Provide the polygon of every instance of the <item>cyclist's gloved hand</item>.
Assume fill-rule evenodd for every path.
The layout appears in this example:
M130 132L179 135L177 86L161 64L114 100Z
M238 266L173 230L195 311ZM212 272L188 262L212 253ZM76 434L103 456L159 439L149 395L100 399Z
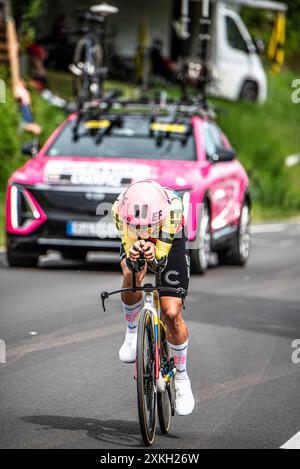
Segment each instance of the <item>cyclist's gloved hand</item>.
M143 253L143 249L145 242L140 240L134 243L130 249L129 253L129 257L132 262L136 262L139 258L144 257Z
M150 241L146 241L144 245L145 246L142 246L144 257L145 258L147 262L151 262L155 260L156 248L155 244L154 243Z

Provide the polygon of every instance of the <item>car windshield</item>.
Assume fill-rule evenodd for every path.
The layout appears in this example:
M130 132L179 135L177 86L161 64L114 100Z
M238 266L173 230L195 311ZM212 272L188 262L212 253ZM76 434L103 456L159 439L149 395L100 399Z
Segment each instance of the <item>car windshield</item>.
M150 132L151 124L147 118L131 117L121 118L122 126L111 126L109 132L104 132L110 124L109 119L98 121L89 121L81 123L78 129L77 135L74 139L74 134L75 122L68 123L59 135L47 150L46 155L53 157L58 156L73 157L126 158L149 159L182 160L191 161L196 160L196 152L193 132L185 131L190 128L190 124L186 125L170 125L167 120L164 121L160 119L160 125L168 127L156 128L154 132Z

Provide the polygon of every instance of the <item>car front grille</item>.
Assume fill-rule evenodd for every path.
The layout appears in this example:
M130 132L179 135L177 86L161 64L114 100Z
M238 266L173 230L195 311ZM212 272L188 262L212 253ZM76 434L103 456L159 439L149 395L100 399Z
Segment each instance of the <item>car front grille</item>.
M34 197L45 212L50 221L52 218L59 219L79 217L83 220L95 217L98 221L103 216L111 211L112 206L119 194L117 193L107 193L99 191L92 191L89 189L72 191L52 188L43 190L41 189L31 188L30 190Z

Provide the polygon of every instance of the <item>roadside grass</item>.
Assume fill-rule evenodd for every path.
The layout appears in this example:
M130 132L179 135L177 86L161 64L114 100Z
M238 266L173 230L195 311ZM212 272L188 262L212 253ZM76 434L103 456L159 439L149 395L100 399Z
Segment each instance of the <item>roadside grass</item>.
M251 216L252 223L275 222L287 222L289 221L300 222L300 212L296 210L288 210L284 212L282 210L275 207L267 208L262 207L254 203L252 207Z
M49 87L53 93L58 95L66 100L71 101L74 99L73 90L73 83L71 75L69 73L65 72L49 71L48 73ZM104 87L106 91L113 89L117 89L121 90L123 94L121 98L138 98L139 94L139 88L123 82L110 80L106 82Z
M40 145L43 145L57 127L65 120L67 116L65 112L60 109L50 105L35 92L32 93L33 109L35 120L43 127L43 131L40 137L39 136ZM22 141L29 140L31 137L27 134L22 137Z
M17 107L11 94L8 88L6 98L6 103L0 105L0 121L1 125L0 130L0 248L4 245L5 240L4 231L4 213L5 191L7 180L14 171L26 163L29 160L21 154L21 148L23 143L33 138L31 135L25 132L21 132L20 127L20 118ZM37 93L33 92L32 94L33 108L36 121L42 125L43 131L40 137L40 142L42 145L59 124L67 117L63 111L51 106L40 97Z
M73 94L71 77L69 73L56 71L48 71L48 77L49 87L53 93L58 95L62 98L67 100L71 100Z
M0 104L0 191L5 187L6 181L10 174L12 169L20 165L20 153L19 149L20 131L20 125L17 107L9 89L7 89L6 98L6 104ZM4 72L0 68L0 78L5 78Z
M248 103L233 103L217 100L216 103L221 109L218 121L229 137L233 146L237 151L239 158L246 168L249 174L251 182L251 190L256 213L267 215L276 213L280 216L289 216L300 212L300 166L289 168L285 167L285 160L287 156L300 152L300 106L293 103L291 98L292 92L292 82L295 78L291 71L285 70L280 76L269 75L269 98L265 105L259 106Z

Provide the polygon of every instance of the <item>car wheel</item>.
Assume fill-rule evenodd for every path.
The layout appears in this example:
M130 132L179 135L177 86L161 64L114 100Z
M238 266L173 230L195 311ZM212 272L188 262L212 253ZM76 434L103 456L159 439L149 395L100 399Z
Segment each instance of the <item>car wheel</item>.
M250 256L251 241L250 230L250 211L249 204L245 202L242 209L238 230L234 235L232 240L232 244L228 250L219 252L218 255L219 259L219 263L225 265L229 265L244 266L247 262Z
M252 102L256 102L258 97L258 88L256 82L246 81L243 85L240 95L240 99L246 101Z
M210 259L211 251L211 238L210 215L209 208L207 204L203 204L201 214L198 227L197 241L197 245L194 249L190 249L191 265L193 272L199 274L204 275L208 268Z
M16 254L16 253L12 252L12 250L8 248L7 251L7 256L6 254L8 265L11 267L16 267L33 268L37 267L38 261L38 256Z

